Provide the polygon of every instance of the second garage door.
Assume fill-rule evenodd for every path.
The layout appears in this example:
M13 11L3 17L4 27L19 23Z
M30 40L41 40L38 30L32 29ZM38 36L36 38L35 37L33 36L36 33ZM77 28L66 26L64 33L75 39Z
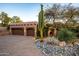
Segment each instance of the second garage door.
M35 35L34 30L34 28L30 28L26 29L27 31L27 36L34 36Z

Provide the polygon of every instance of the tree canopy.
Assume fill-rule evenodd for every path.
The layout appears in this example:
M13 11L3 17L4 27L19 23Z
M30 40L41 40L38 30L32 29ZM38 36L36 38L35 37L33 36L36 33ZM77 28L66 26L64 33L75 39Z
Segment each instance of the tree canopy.
M0 14L0 18L1 24L0 25L3 26L7 26L11 23L16 23L21 22L23 21L19 18L21 17L15 16L12 17L12 18L8 16L8 14L4 12L1 12Z
M21 18L17 16L13 16L12 19L13 20L10 22L14 23L18 23L23 21L19 19Z
M66 5L63 5L55 3L54 5L53 3L53 6L46 9L45 12L45 18L49 20L48 21L52 20L53 22L52 21L53 26L56 20L58 21L61 21L62 19L62 23L63 21L65 25L69 24L67 25L72 24L72 25L75 24L78 20L79 22L79 7L77 7L70 3Z

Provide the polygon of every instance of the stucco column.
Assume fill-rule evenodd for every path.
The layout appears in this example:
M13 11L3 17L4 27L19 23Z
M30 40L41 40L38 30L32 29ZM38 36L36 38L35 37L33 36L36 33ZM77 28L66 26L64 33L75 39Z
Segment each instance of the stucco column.
M56 28L54 28L54 36L56 36L57 32Z
M37 27L35 27L35 37L37 37Z
M50 35L51 30L49 26L48 32L48 36L50 36Z
M10 33L12 36L12 30L10 26Z
M26 27L24 27L24 36L26 36Z
M50 36L50 34L51 30L49 28L48 32L48 36Z

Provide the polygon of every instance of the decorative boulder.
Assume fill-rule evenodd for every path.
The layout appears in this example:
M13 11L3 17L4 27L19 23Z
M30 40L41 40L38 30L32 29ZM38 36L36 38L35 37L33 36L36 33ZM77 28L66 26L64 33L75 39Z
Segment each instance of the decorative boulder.
M48 37L47 40L47 42L53 44L58 45L59 44L59 40L57 38L53 37Z
M78 42L74 42L74 45L77 45L75 44L79 45L79 43Z
M59 46L62 47L66 46L66 42L64 41L60 42L59 41Z

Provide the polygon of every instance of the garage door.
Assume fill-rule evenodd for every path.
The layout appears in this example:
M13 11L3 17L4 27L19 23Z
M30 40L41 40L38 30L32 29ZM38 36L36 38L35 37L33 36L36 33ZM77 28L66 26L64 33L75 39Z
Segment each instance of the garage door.
M15 35L24 35L24 32L23 28L12 28L12 34Z
M35 34L34 33L34 29L33 28L29 28L25 30L27 30L27 36L34 36Z

